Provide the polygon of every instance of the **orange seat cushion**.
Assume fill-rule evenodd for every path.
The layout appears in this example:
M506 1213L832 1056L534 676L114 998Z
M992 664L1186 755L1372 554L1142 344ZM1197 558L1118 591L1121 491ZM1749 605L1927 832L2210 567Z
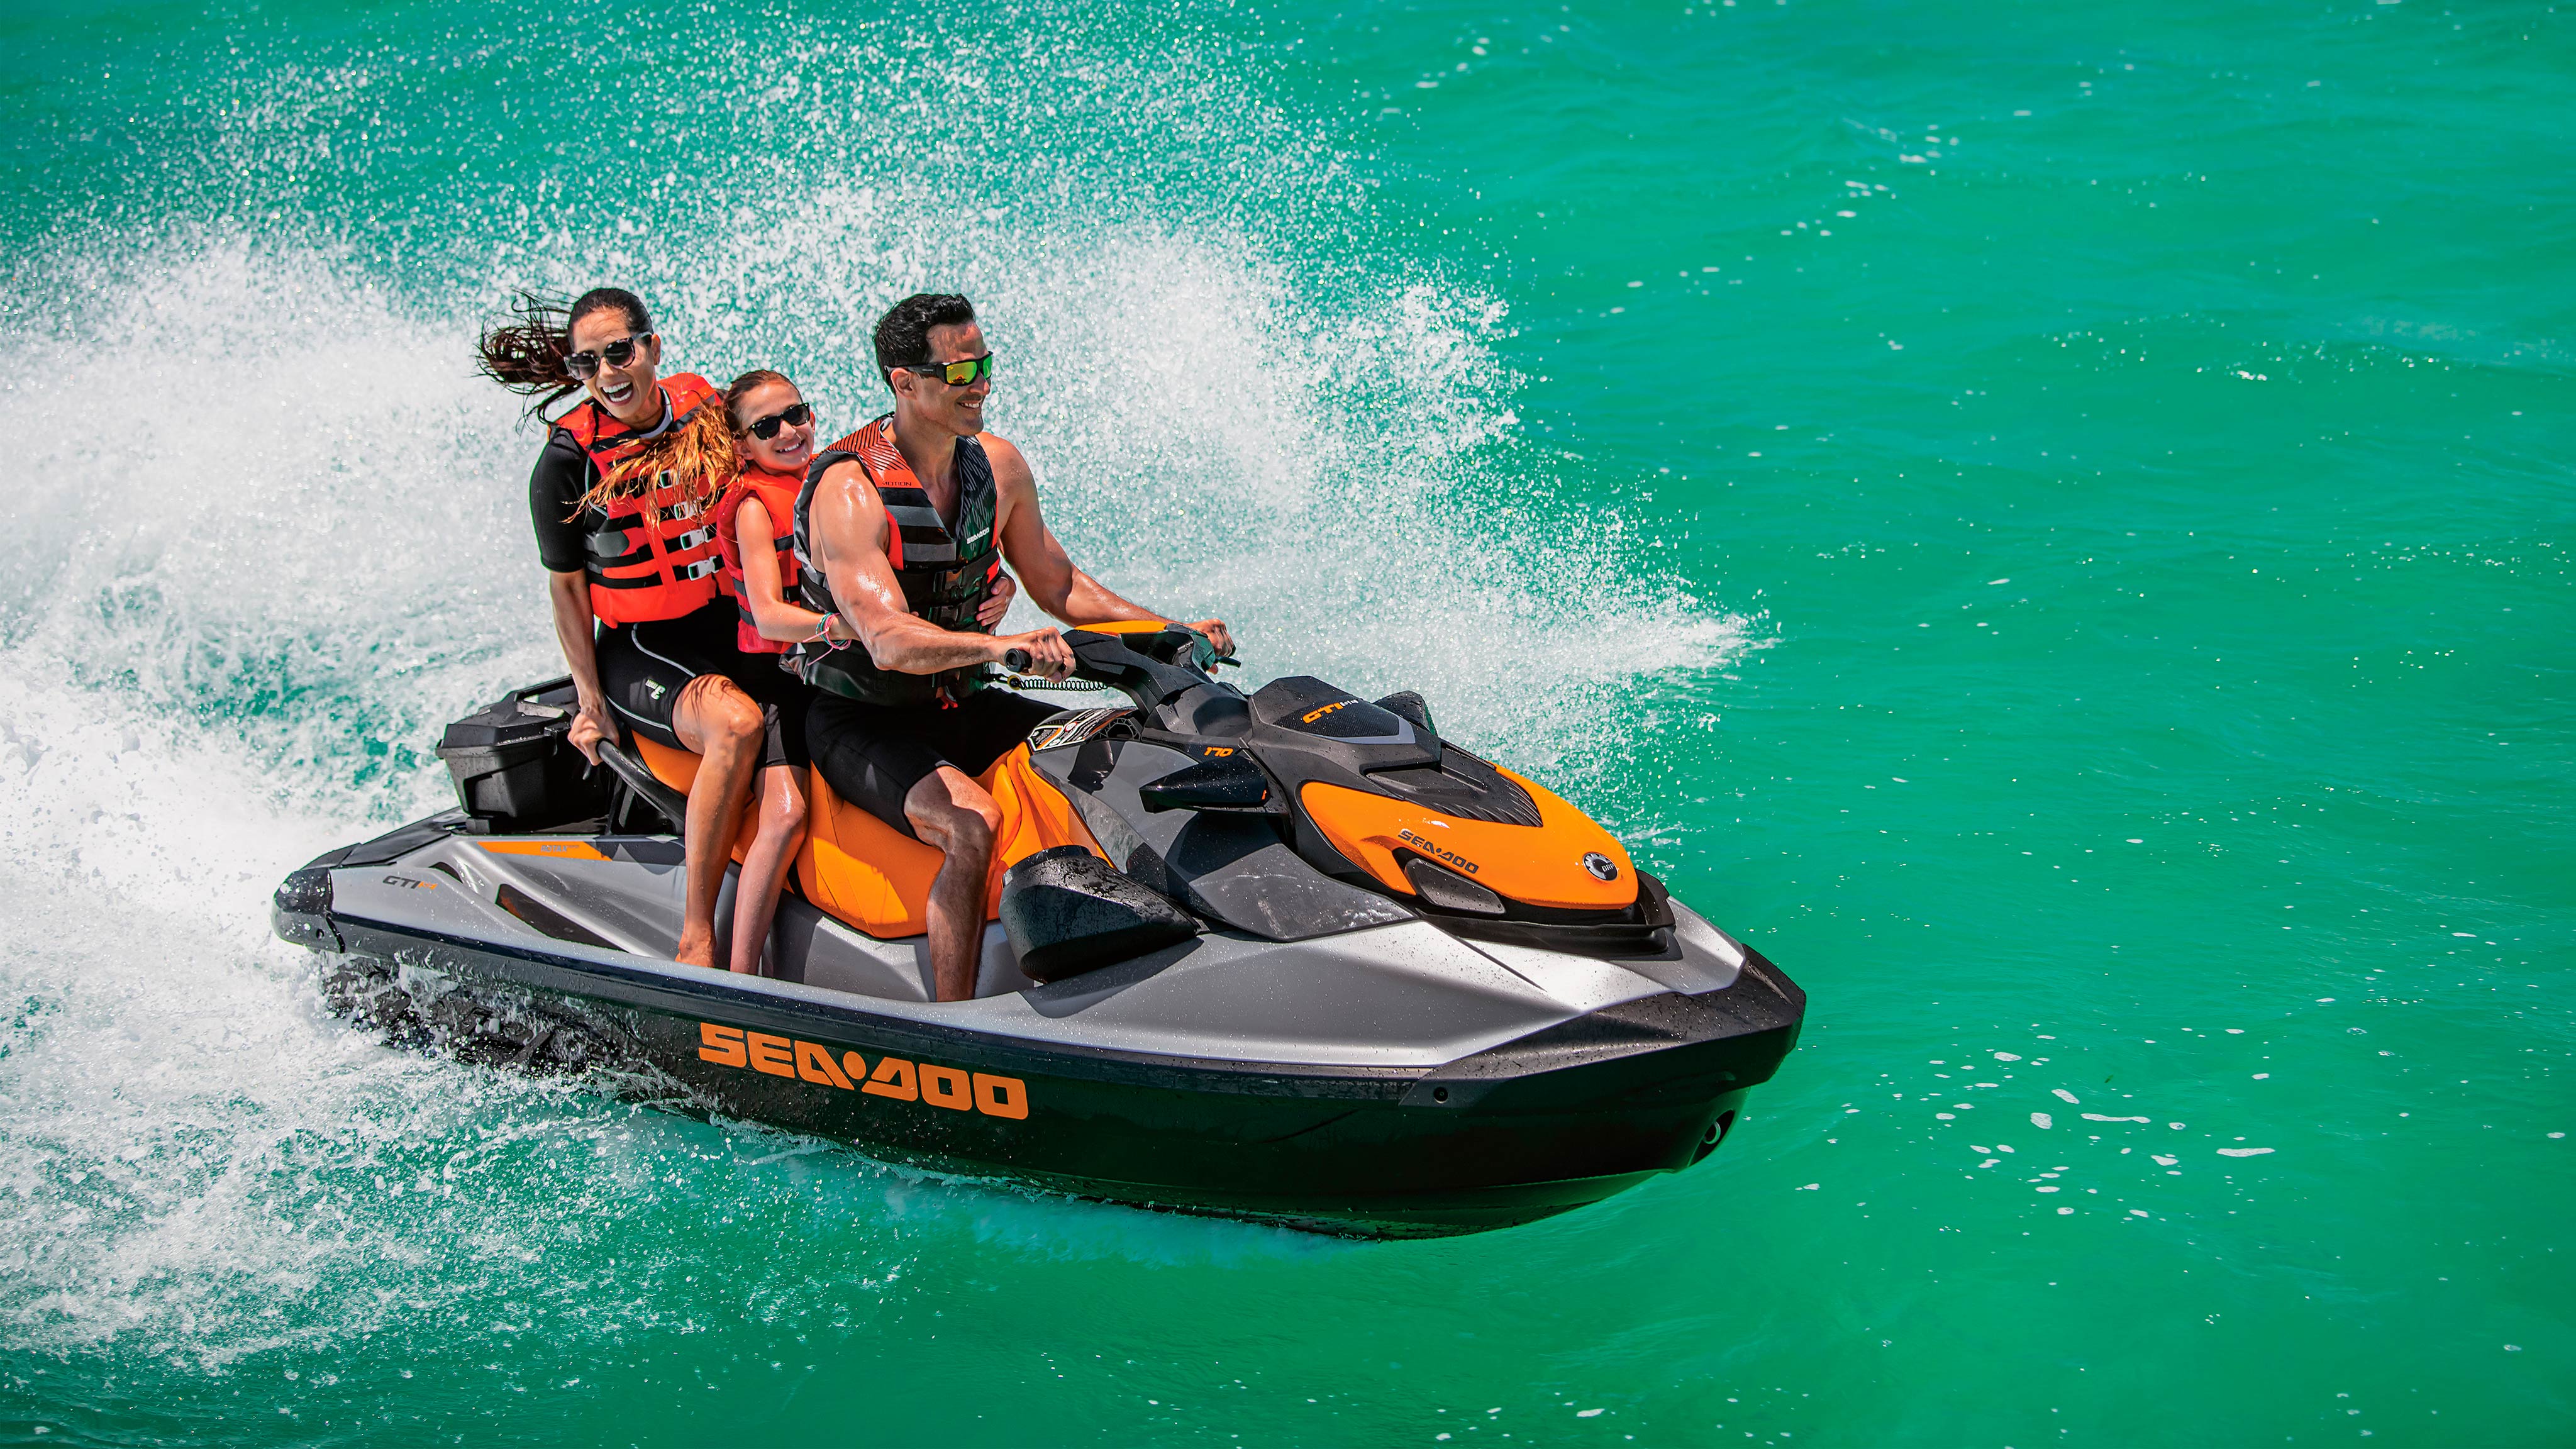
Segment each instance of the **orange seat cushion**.
M810 781L811 803L807 841L797 861L798 878L809 900L848 924L881 940L923 933L929 889L945 858L940 851L891 827L862 808L839 799L817 771ZM1062 792L1035 772L1022 745L995 763L978 781L994 799L1003 816L986 882L985 919L996 919L1003 875L1011 864L1047 848L1073 844L1106 858Z
M658 780L685 795L692 789L703 758L695 752L667 747L637 734L630 736L642 761ZM743 861L757 833L757 810L751 807L752 796L747 795L740 824L731 854L736 863Z
M945 859L940 851L884 823L864 809L840 800L818 772L809 771L809 819L806 840L796 860L797 879L808 900L855 928L884 940L923 933L930 887ZM1026 746L1019 746L994 764L978 781L995 800L1003 816L986 887L986 920L997 918L1002 876L1012 863L1045 849L1074 844L1107 858L1061 791L1034 771ZM643 762L661 782L686 794L695 781L702 757L636 736L634 742ZM740 862L757 832L757 812L747 807L731 855Z

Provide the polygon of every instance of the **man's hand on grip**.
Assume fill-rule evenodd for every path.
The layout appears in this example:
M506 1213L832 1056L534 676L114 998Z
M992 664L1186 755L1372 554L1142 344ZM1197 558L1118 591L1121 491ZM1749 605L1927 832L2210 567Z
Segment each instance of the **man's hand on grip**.
M1030 658L1029 673L1052 680L1062 680L1074 671L1076 660L1071 648L1056 628L1045 628L1018 635L997 637L994 642L996 663L1012 649L1024 650Z
M1234 642L1225 623L1218 619L1208 619L1190 623L1186 626L1207 636L1220 658L1231 657L1235 652Z

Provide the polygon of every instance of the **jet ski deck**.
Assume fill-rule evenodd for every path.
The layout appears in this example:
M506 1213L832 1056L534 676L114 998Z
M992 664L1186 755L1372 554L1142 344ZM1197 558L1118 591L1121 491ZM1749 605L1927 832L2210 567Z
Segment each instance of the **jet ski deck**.
M276 896L278 934L329 955L332 992L353 1015L400 1030L431 1024L452 1045L530 1066L592 1062L632 1074L633 1091L855 1145L885 1159L1143 1205L1277 1220L1319 1230L1391 1237L1469 1232L1547 1217L1705 1158L1796 1041L1804 996L1781 972L1641 877L1625 907L1528 906L1476 883L1528 877L1541 867L1460 874L1463 890L1425 872L1431 850L1369 860L1277 802L1340 767L1263 747L1259 721L1223 734L1232 692L1197 670L1095 635L1080 645L1088 673L1154 668L1187 677L1124 683L1140 709L1077 711L1041 726L1020 762L1069 801L1086 840L1025 853L998 895L975 999L936 1003L921 937L874 935L816 906L811 876L784 900L765 978L685 967L668 958L680 922L681 850L631 785L602 794L559 758L560 737L514 767L561 788L522 788L510 802L600 812L532 828L549 808L505 812L460 769L468 805L322 857L288 878ZM1494 770L1456 751L1457 788L1409 763L1408 801L1492 814L1563 805L1530 785L1473 795ZM1100 925L1141 888L1174 921L1148 950ZM1337 695L1373 736L1411 735L1408 758L1444 755L1429 727ZM1071 853L1084 868L1048 887L1036 866ZM1029 906L1048 890L1073 893L1070 913ZM1387 876L1432 885L1407 898L1382 883ZM546 716L545 689L514 696ZM1087 900L1083 879L1116 887Z

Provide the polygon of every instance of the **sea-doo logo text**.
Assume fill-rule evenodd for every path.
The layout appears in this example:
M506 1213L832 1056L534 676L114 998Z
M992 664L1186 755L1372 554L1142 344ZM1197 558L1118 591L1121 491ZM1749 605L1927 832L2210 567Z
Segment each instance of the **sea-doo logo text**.
M1470 875L1478 874L1479 868L1477 864L1407 829L1400 829L1398 833L1400 838L1417 849L1449 864Z
M1598 879L1606 882L1617 879L1619 872L1617 864L1607 856L1597 851L1584 854L1583 863L1588 872Z
M1300 723L1311 724L1328 714L1358 702L1354 699L1345 699L1316 708L1301 716Z
M872 1074L859 1051L836 1053L818 1044L745 1029L702 1022L699 1059L722 1066L741 1068L848 1091L1017 1120L1028 1116L1027 1092L1021 1080L880 1056Z

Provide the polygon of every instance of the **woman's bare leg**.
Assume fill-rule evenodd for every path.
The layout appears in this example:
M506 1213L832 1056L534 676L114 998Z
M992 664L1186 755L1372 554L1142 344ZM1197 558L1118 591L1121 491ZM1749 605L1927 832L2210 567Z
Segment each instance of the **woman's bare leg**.
M757 834L743 862L738 879L732 945L732 971L758 975L789 866L803 838L808 806L802 771L781 764L760 770Z
M684 920L674 955L680 964L714 967L713 915L758 754L764 723L762 708L728 678L701 674L682 689L673 709L673 733L703 760L689 795L686 812Z

